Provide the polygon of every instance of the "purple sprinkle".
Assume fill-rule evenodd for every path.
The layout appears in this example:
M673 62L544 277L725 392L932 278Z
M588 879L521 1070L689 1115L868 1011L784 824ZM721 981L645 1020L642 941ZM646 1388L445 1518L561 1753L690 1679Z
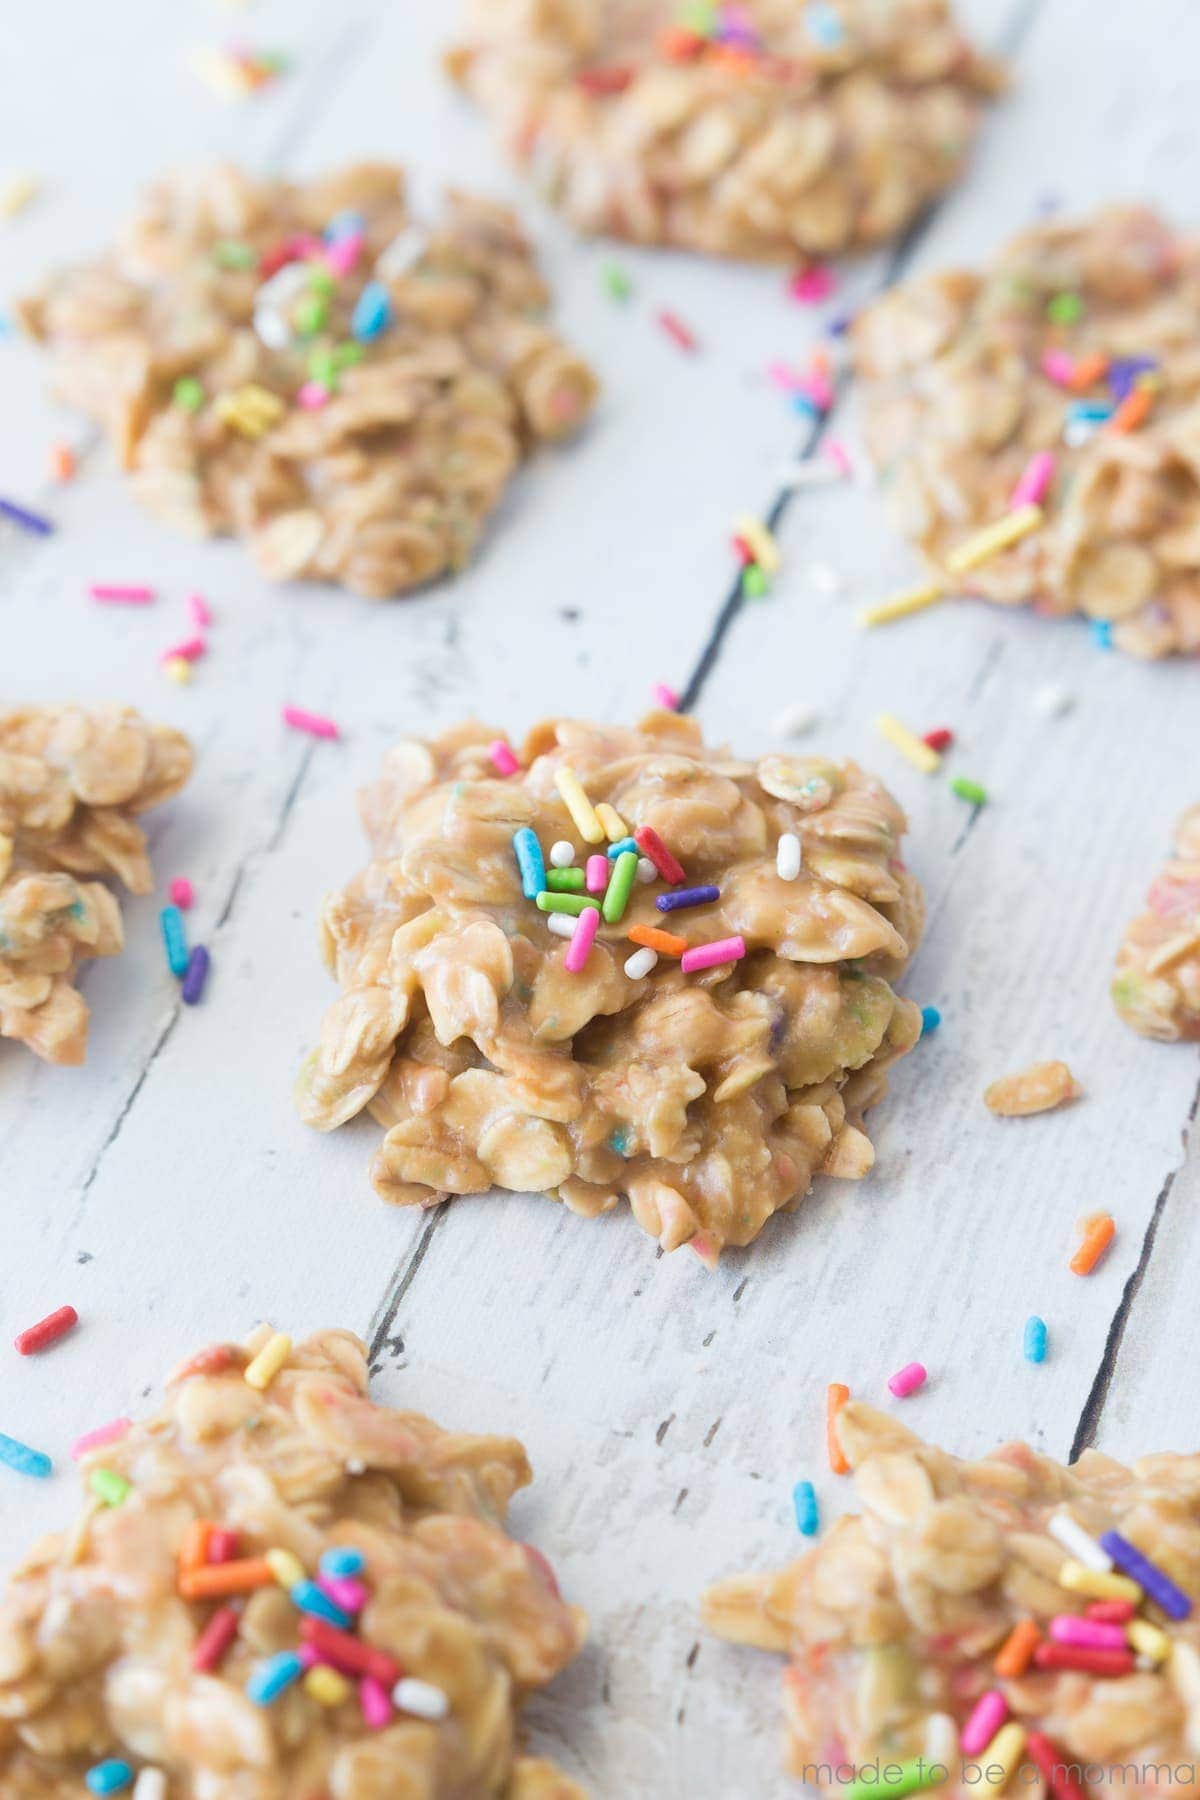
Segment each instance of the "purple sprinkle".
M27 510L4 498L0 498L0 513L28 531L44 536L53 534L55 528L52 522L43 516Z
M711 884L687 889L680 889L657 896L656 905L661 912L668 912L688 907L707 904L716 901L720 895L720 888Z
M1181 1620L1189 1616L1192 1609L1190 1600L1156 1565L1151 1562L1131 1543L1115 1531L1108 1531L1100 1537L1099 1542L1115 1563L1143 1587L1148 1596L1171 1618Z
M181 987L181 997L186 1004L193 1005L199 1002L202 995L210 967L210 958L208 950L202 945L197 945L191 951Z
M1158 361L1151 357L1131 357L1112 360L1108 372L1108 381L1113 397L1119 401L1125 399L1133 389L1139 377L1158 368Z
M828 335L836 337L844 336L849 330L854 321L854 313L843 313L831 318L826 327Z

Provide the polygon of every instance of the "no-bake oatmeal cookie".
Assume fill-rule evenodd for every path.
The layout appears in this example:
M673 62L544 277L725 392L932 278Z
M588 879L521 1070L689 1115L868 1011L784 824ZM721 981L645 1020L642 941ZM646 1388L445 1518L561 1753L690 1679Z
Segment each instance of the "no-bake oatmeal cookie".
M262 1327L245 1345L223 1344L202 1352L173 1373L162 1409L142 1425L107 1427L76 1447L92 1498L67 1536L42 1541L17 1571L0 1606L0 1786L7 1800L74 1800L96 1768L129 1778L91 1792L123 1791L137 1775L147 1793L199 1800L585 1800L579 1786L518 1747L519 1706L572 1660L583 1640L582 1616L562 1602L548 1562L503 1529L509 1498L531 1478L523 1447L513 1439L448 1433L419 1414L389 1410L368 1400L365 1347L349 1333L328 1332L296 1347Z
M1050 221L1019 235L984 272L953 271L917 280L886 295L860 314L851 334L862 388L865 441L882 477L887 510L898 528L917 543L950 589L1055 615L1084 614L1130 654L1148 658L1200 653L1200 240L1182 238L1144 208L1111 208L1082 223ZM1008 549L956 570L955 554L979 528L1004 520L1029 527Z
M1119 951L1111 990L1114 1003L1124 1021L1145 1036L1167 1041L1200 1040L1200 807L1190 807L1176 826L1171 859L1153 882L1147 896L1147 909L1131 922Z
M710 1263L726 1244L747 1245L775 1212L795 1206L820 1172L858 1178L874 1162L862 1115L885 1092L887 1070L920 1036L920 1013L893 988L921 934L921 890L899 858L905 817L883 787L852 764L768 754L754 764L705 746L694 721L658 711L633 730L556 719L534 728L518 757L474 723L432 742L400 744L360 803L374 859L324 904L323 954L342 987L297 1087L305 1121L329 1130L367 1108L387 1131L371 1172L383 1198L421 1206L494 1187L548 1193L589 1218L627 1199L639 1224L669 1250L687 1243Z
M1017 1443L969 1464L925 1444L893 1419L853 1402L837 1416L841 1446L854 1472L862 1514L840 1520L814 1549L781 1573L733 1577L711 1589L702 1603L707 1624L723 1637L788 1655L784 1684L790 1770L817 1786L850 1789L857 1800L938 1787L944 1794L1051 1793L1059 1800L1109 1794L1196 1793L1200 1728L1200 1624L1189 1597L1200 1594L1200 1455L1144 1456L1129 1469L1091 1450L1068 1469Z
M114 706L90 712L78 707L30 707L0 713L0 1036L20 1041L49 1063L78 1064L85 1060L89 1009L73 984L80 961L119 953L124 941L119 904L110 889L86 876L113 875L136 895L150 893L153 884L144 835L135 817L177 793L191 773L193 758L187 739L176 730L146 722L132 709Z
M413 219L400 168L372 162L304 184L254 178L230 166L158 183L112 252L56 278L19 309L22 323L54 352L56 390L104 425L147 510L187 533L243 536L265 576L332 581L371 598L388 598L464 566L519 463L540 442L563 438L581 424L597 393L593 373L545 322L549 296L528 241L510 211L453 191L436 223Z
M972 51L944 0L751 0L742 5L673 4L671 0L474 0L467 6L461 43L447 57L451 73L487 111L507 147L579 229L735 257L779 261L861 248L902 231L924 206L959 176L977 128L983 102L1003 84L998 65Z

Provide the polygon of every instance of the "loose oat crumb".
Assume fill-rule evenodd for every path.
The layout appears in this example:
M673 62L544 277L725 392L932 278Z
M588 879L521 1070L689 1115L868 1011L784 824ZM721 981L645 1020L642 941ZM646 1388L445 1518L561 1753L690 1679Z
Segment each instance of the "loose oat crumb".
M1005 1117L1022 1116L1052 1110L1080 1097L1083 1091L1065 1062L1056 1060L1032 1064L1021 1072L998 1079L985 1090L984 1102L992 1113Z

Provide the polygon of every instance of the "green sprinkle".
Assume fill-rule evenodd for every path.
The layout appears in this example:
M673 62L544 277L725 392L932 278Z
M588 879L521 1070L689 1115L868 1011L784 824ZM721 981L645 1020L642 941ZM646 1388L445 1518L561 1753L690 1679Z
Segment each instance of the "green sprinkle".
M630 1139L628 1131L620 1126L613 1130L608 1140L609 1147L623 1157L627 1154Z
M550 868L546 874L546 888L553 892L582 892L585 882L585 872L580 868L569 867L565 868Z
M1084 309L1082 299L1077 293L1066 292L1055 295L1047 304L1046 313L1048 318L1053 324L1068 325L1075 323L1081 318Z
M213 258L223 268L242 270L255 267L259 261L258 254L252 246L236 240L224 240L213 247Z
M309 291L328 298L332 296L336 287L336 281L331 271L321 264L315 263L309 266L307 279Z
M196 412L203 406L205 399L204 389L199 380L192 376L182 376L174 383L173 398L176 405L189 412Z
M604 265L601 272L603 286L610 298L620 302L628 301L632 293L632 282L627 273L616 264L609 262Z
M89 1476L89 1486L92 1492L109 1507L117 1507L125 1501L131 1490L131 1484L116 1471L101 1467L92 1471Z
M310 378L332 392L336 390L337 382L337 363L335 353L327 348L314 349L308 358L307 367Z
M601 908L602 916L606 923L617 924L624 914L637 877L638 854L633 851L624 851L615 861Z
M546 913L565 913L577 917L587 907L600 908L600 901L592 896L542 891L536 897L536 907Z
M951 790L960 798L977 807L983 806L987 801L988 797L986 791L980 784L963 777L956 777L950 781Z
M761 567L756 563L750 563L744 569L741 585L743 594L748 598L757 599L764 597L768 591L767 579Z
M293 320L296 328L302 336L310 337L321 331L327 323L329 310L328 301L318 293L310 292L301 296L294 307Z
M938 1785L946 1779L945 1766L922 1758L913 1761L880 1763L880 1775L876 1778L856 1780L846 1787L844 1800L902 1800L906 1796Z
M364 346L354 341L346 341L334 347L332 354L335 367L339 370L343 368L355 365L362 361L365 354Z

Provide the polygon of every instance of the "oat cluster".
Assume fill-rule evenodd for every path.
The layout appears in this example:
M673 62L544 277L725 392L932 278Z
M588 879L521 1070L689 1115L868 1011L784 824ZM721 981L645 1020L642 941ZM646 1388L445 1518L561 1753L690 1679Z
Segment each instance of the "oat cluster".
M973 531L1005 515L1023 473L1038 454L1054 459L1041 528L950 585L954 589L1053 615L1079 614L1110 628L1115 645L1144 659L1200 653L1200 240L1184 240L1146 209L1113 207L1081 223L1049 221L1019 236L982 272L953 271L921 279L891 291L860 315L852 331L867 445L882 477L887 510L898 529L917 543L937 570Z
M594 375L546 324L548 296L530 245L511 212L452 192L438 221L424 227L409 212L401 169L366 163L306 184L255 179L230 166L158 183L113 250L61 275L21 307L21 322L53 351L57 391L104 424L143 504L184 533L242 536L266 577L332 581L373 599L395 596L464 566L520 462L541 441L561 438L579 426L596 396Z
M1171 858L1148 891L1146 910L1131 921L1120 949L1111 991L1115 1006L1125 1022L1144 1035L1166 1041L1200 1040L1200 808L1200 804L1185 812L1176 829Z
M115 954L123 947L122 921L115 896L100 882L83 877L112 875L134 894L147 894L153 887L145 836L135 817L178 792L190 775L193 758L188 741L174 729L147 723L132 709L115 706L90 712L78 707L26 708L0 713L0 1035L22 1042L47 1062L81 1064L86 1054L89 1009L74 984L80 961Z
M921 934L921 891L899 858L905 818L883 787L852 764L771 754L753 763L705 746L695 721L659 711L631 730L557 719L536 727L520 752L521 770L501 779L487 755L494 732L470 723L431 743L401 743L361 802L373 861L323 907L324 957L342 987L297 1087L305 1121L330 1130L367 1108L387 1132L371 1171L378 1192L395 1203L423 1205L495 1188L548 1193L589 1218L627 1199L638 1222L668 1250L689 1243L710 1262L726 1244L747 1245L775 1212L797 1204L820 1172L858 1178L873 1165L862 1113L885 1092L887 1070L920 1036L920 1013L893 988ZM631 830L649 825L684 866L689 885L717 885L718 900L664 917L654 903L663 886L637 886L623 921L603 925L582 973L564 968L566 945L523 894L512 844L515 830L532 827L544 849L563 839L585 852L554 779L563 766L574 769L595 805L608 801ZM742 935L746 959L686 977L669 956L640 981L625 973L629 926L667 924L694 945ZM776 874L776 846L782 832L801 839L804 868L793 882Z
M174 1372L160 1412L82 1460L88 1478L102 1468L130 1486L118 1505L93 1499L67 1537L42 1541L17 1571L0 1606L0 1786L7 1800L78 1800L88 1768L111 1758L165 1773L169 1793L197 1800L400 1800L582 1800L582 1791L544 1761L522 1755L516 1737L518 1708L575 1656L583 1637L582 1617L562 1602L545 1558L507 1535L503 1522L510 1496L531 1479L524 1451L513 1439L449 1433L418 1414L394 1411L369 1401L365 1347L347 1332L328 1332L296 1348L264 1393L243 1377L256 1343L211 1348ZM320 1703L300 1680L265 1706L245 1690L270 1657L298 1648L301 1616L285 1586L273 1581L243 1594L235 1637L210 1673L192 1668L198 1638L222 1602L181 1596L180 1559L199 1524L232 1535L239 1565L284 1550L312 1576L330 1549L359 1550L367 1596L353 1634L448 1701L441 1719L394 1712L388 1724L369 1729L352 1679L340 1704Z

